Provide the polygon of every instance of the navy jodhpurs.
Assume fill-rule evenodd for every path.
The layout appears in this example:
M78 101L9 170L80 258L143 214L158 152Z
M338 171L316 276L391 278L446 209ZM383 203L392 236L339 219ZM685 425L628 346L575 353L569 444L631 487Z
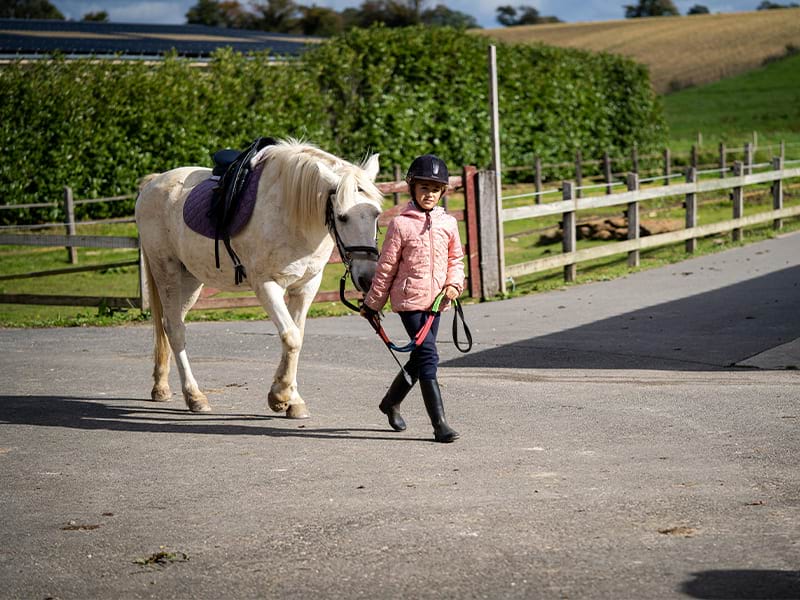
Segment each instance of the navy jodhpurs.
M422 344L411 351L409 359L404 368L413 379L434 380L437 376L437 368L439 360L436 344L440 315L436 313L432 326ZM409 336L413 339L425 323L430 312L426 311L400 311L399 315Z

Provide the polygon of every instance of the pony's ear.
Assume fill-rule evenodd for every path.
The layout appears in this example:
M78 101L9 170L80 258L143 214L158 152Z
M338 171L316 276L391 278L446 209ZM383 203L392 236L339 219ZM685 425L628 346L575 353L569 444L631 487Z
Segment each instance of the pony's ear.
M335 172L323 163L324 162L318 161L317 166L321 178L328 182L331 187L335 189L338 185L339 177Z
M368 160L365 165L364 169L366 173L373 182L377 176L379 172L379 154L373 154Z

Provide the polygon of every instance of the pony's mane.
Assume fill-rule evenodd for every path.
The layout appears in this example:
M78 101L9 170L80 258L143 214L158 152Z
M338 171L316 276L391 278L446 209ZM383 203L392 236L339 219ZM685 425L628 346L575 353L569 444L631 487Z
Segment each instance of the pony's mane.
M292 222L300 224L310 221L324 222L327 203L331 191L336 190L333 199L335 210L339 213L344 213L352 207L358 189L380 210L382 195L375 185L364 172L365 161L360 165L354 165L323 150L312 144L289 138L264 148L251 160L253 165L268 161L279 179L284 190L293 190L294 193L286 194L285 198L291 203L288 208ZM320 163L338 176L338 181L332 181L325 177L319 167Z

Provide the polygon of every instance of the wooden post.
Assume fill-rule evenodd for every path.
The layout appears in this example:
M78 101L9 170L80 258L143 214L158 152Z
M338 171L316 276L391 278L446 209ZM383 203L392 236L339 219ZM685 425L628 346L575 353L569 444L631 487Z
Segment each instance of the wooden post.
M726 146L724 142L720 142L719 147L719 159L720 177L723 178L727 177L726 154Z
M693 145L691 149L691 166L696 169L698 168L698 161L699 163L698 154L698 150L697 145Z
M612 177L611 162L610 157L608 151L606 151L603 158L604 168L604 172L605 180L607 184L606 189L607 194L612 194Z
M671 152L669 148L664 148L664 171L665 185L670 185L671 179Z
M746 142L744 148L744 167L743 174L748 175L752 174L753 154L753 148L751 142Z
M772 182L773 210L781 210L783 207L783 182L781 178ZM780 171L784 169L784 160L782 156L773 158L772 165L773 170ZM782 228L782 219L778 218L773 220L773 230L779 230Z
M785 160L785 141L782 140L780 143L780 158L783 160Z
M496 207L497 255L499 275L499 292L505 296L506 290L504 271L505 262L504 253L504 246L503 225L501 217L502 207L502 180L499 111L499 106L496 59L496 45L490 45L488 49L489 89L491 121L492 147L492 163L495 176L496 191L495 196Z
M633 201L628 203L627 208L627 219L628 227L627 240L639 239L640 235L639 202ZM637 191L639 188L639 177L637 173L628 173L627 178L627 187L629 191ZM628 252L627 262L629 267L636 267L640 266L640 251L637 249Z
M402 180L401 168L399 164L394 164L394 182L398 182ZM393 202L396 207L399 203L399 199L400 195L399 192L393 192Z
M736 219L743 216L743 186L737 186L732 189L733 211L733 218ZM745 168L741 161L734 161L733 171L734 177L740 177L743 175ZM742 229L738 227L732 230L732 241L737 242L742 240Z
M685 195L685 210L686 208L685 223L687 229L693 228L697 226L697 204L696 193L692 192ZM685 248L687 253L695 253L697 246L697 238L692 237L685 241ZM697 173L695 167L691 167L687 170L686 177L687 183L696 183L697 179Z
M492 171L479 171L477 175L477 184L476 188L477 196L479 237L479 253L481 284L481 299L492 298L500 292L500 278L498 254L498 235L496 187L496 174Z
M68 235L76 236L75 219L73 192L69 186L64 186L64 205L66 220L65 219L66 233ZM69 246L67 246L67 259L70 264L78 264L77 248Z
M563 213L563 221L562 226L563 232L562 249L565 254L575 252L577 243L576 236L576 212L572 210ZM564 266L564 278L565 282L570 283L575 282L577 274L576 263L572 263ZM563 200L567 201L575 199L573 182L569 181L563 181Z
M478 212L478 205L476 195L476 187L477 169L473 166L464 166L462 173L462 177L465 199L465 225L467 240L467 270L469 278L469 293L472 298L482 298L481 286L480 247Z
M139 251L139 284L140 304L139 308L143 311L147 311L150 310L149 301L149 291L146 274L146 267L144 261L144 255L140 246Z
M632 172L638 175L639 173L639 166L638 147L636 143L634 143L631 153L632 167Z
M582 184L582 153L580 149L576 150L575 166L576 198L582 198L582 192L581 188Z
M534 171L535 169L535 190L537 194L535 202L537 204L541 204L541 196L540 194L542 190L542 170L541 157L537 155L535 157Z

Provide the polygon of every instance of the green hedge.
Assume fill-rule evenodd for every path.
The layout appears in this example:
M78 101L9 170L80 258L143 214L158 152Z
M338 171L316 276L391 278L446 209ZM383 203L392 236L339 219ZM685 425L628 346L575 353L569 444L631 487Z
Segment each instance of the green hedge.
M487 80L487 39L446 28L356 29L310 50L300 60L278 64L263 53L245 56L226 50L217 52L208 69L198 69L174 55L154 66L131 61L54 60L0 67L0 142L5 159L0 162L0 202L11 204L50 201L60 198L63 185L70 185L79 199L131 193L141 175L187 164L210 165L210 153L221 147L242 147L259 135L303 137L348 160L360 160L369 152L380 152L386 174L395 163L406 165L418 153L433 151L443 156L456 173L463 164L489 165L490 151ZM580 147L585 156L626 152L635 142L642 152L662 146L666 131L658 100L651 91L645 68L618 56L539 46L497 46L503 164L531 164L534 152L546 161L569 160ZM96 218L130 213L130 205L98 204L82 208ZM6 223L58 217L54 214L4 211L0 217Z

